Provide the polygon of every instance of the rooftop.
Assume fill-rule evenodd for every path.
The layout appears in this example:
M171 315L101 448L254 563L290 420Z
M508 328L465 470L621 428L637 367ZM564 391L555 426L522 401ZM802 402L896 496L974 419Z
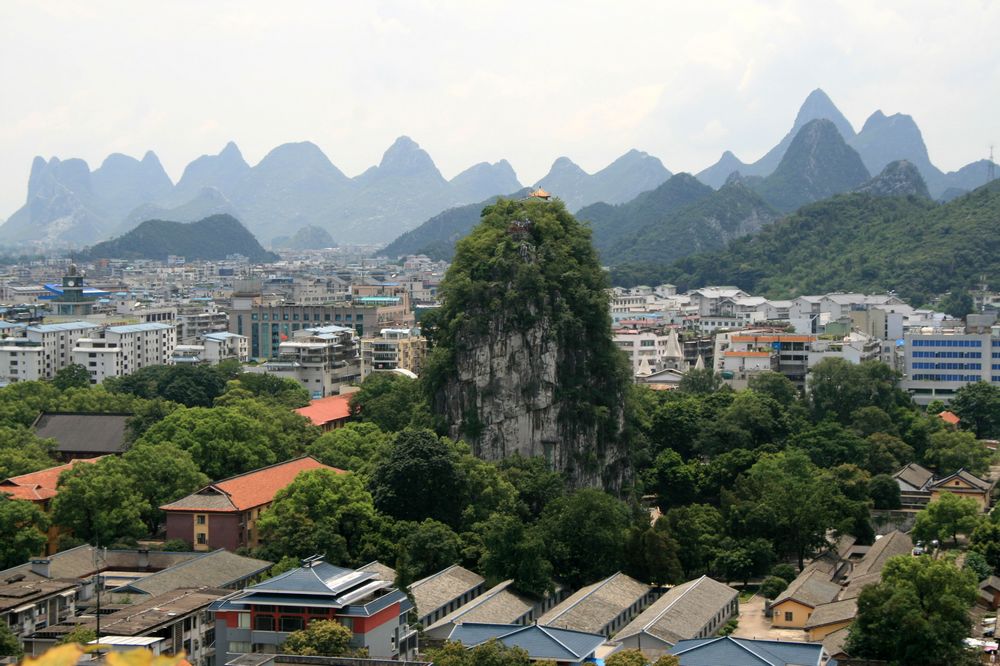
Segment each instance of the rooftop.
M343 474L343 470L324 465L309 455L296 459L273 465L232 477L212 484L192 494L161 507L164 511L202 511L211 512L244 511L271 502L277 492L292 483L301 472L319 469L328 469Z
M82 463L90 464L100 460L100 457L74 459L68 463L30 473L8 478L0 483L0 493L8 495L15 499L34 501L42 501L56 496L59 477L62 472Z
M41 324L29 326L26 330L45 333L73 331L76 330L100 328L97 324L84 321L76 321L72 322L68 322L48 324Z
M738 595L736 590L706 576L676 586L671 589L620 631L614 638L618 640L644 632L670 644L675 644L679 641L695 635L719 612Z
M772 603L772 607L790 599L807 606L814 607L831 602L836 599L842 587L830 580L830 575L824 571L806 569L795 578L783 592L776 597Z
M684 666L821 666L823 655L823 646L817 643L749 639L726 636L710 638L679 641L670 651L673 655L679 656Z
M33 426L36 435L41 438L53 438L58 442L57 451L64 454L81 453L118 453L124 450L126 426L131 414L51 412L45 412L38 417Z
M238 555L222 549L218 549L164 570L153 573L133 582L115 589L114 591L141 594L158 595L186 587L205 586L219 588L229 587L248 578L265 572L272 566L271 562Z
M602 635L538 625L520 625L473 623L464 623L456 626L449 636L449 640L461 642L465 647L470 648L494 639L508 647L519 647L527 651L531 659L548 659L560 662L578 663L591 656L604 641Z
M315 426L322 426L328 423L348 418L350 414L350 394L335 395L313 400L305 407L294 410L299 414L309 419Z
M509 589L513 581L507 580L497 585L424 629L425 633L454 624L467 623L515 624L533 610L534 603Z
M112 326L107 329L110 332L121 334L171 330L174 326L162 323L143 323L139 324L116 326Z
M437 573L415 582L410 585L410 590L416 606L418 617L422 617L447 604L470 590L484 584L485 579L477 574L458 565L453 565Z
M651 587L619 572L603 580L579 590L539 618L538 623L544 625L597 633L602 633L605 627L631 606L644 599L652 591Z

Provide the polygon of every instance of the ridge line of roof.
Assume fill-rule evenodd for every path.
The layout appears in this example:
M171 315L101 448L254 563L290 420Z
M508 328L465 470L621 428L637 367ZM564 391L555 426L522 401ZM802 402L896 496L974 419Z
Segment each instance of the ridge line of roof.
M707 575L703 575L695 580L692 585L684 590L677 598L673 600L649 622L642 627L641 631L647 631L649 627L659 621L665 613L669 610L686 595L692 590L696 588L703 580L707 578Z
M556 620L566 613L567 613L599 590L605 585L611 582L612 579L620 575L624 575L619 571L597 583L591 585L591 589L588 591L571 605L567 607L551 618L548 623L550 623Z
M554 628L544 625L527 625L530 626L535 626L564 649L571 654L578 657L583 656L568 646L551 633L550 629Z

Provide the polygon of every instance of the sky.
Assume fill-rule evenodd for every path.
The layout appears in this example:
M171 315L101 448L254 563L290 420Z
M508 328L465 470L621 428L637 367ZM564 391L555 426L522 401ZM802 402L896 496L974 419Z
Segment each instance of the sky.
M153 149L175 182L189 161L235 141L252 165L282 142L309 140L317 144L339 168L352 177L374 164L397 136L407 134L427 150L447 179L476 162L508 159L523 184L535 183L564 154L592 173L633 147L654 154L672 171L696 172L712 164L728 148L747 163L760 157L787 132L802 101L814 87L824 89L857 130L874 110L912 114L922 131L933 163L947 171L987 156L991 142L1000 142L1000 3L987 0L844 2L718 1L485 1L204 1L2 0L0 12L0 220L24 204L31 160L35 155L85 158L93 170L112 151L139 157Z

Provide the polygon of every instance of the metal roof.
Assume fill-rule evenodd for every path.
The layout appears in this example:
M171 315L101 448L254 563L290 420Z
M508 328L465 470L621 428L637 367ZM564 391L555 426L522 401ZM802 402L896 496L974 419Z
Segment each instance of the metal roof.
M605 640L603 635L537 625L517 625L474 623L464 623L456 626L449 636L449 640L458 641L469 648L494 639L508 647L519 647L527 651L531 659L550 659L562 662L579 662L592 656L594 652Z
M669 652L679 657L683 666L821 666L823 654L823 645L818 643L746 639L727 637L686 640L679 641Z
M169 330L175 327L168 324L150 322L139 324L108 327L108 331L116 333L130 333L145 332L163 330Z

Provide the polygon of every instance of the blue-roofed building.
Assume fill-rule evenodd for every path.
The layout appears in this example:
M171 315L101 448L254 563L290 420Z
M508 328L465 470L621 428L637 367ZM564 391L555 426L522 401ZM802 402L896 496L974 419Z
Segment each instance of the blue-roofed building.
M39 324L28 326L24 331L24 336L27 341L20 349L10 351L0 361L0 375L12 382L34 379L50 379L62 369L73 363L72 351L78 340L90 334L100 327L96 324L84 321L75 321L50 324Z
M746 639L727 636L720 637L680 641L668 651L679 658L681 666L822 666L824 658L824 649L822 644L801 642Z
M370 658L405 659L413 656L417 648L417 633L405 621L413 605L405 594L380 578L376 572L337 567L316 558L304 561L302 566L245 589L215 603L209 609L215 616L216 664L226 664L244 653L274 653L292 631L303 629L314 620L336 620L353 631L352 648L367 648Z
M86 337L79 338L72 350L72 362L87 368L93 384L99 384L109 377L119 377L129 375L144 367L167 364L176 346L177 330L172 324L150 322L138 324L107 327Z
M603 635L534 624L525 626L521 625L474 623L463 623L455 626L449 636L449 640L462 643L465 647L471 649L490 640L496 640L507 647L517 647L525 650L532 661L549 660L562 664L575 664L594 660L597 648L604 643L605 639Z

